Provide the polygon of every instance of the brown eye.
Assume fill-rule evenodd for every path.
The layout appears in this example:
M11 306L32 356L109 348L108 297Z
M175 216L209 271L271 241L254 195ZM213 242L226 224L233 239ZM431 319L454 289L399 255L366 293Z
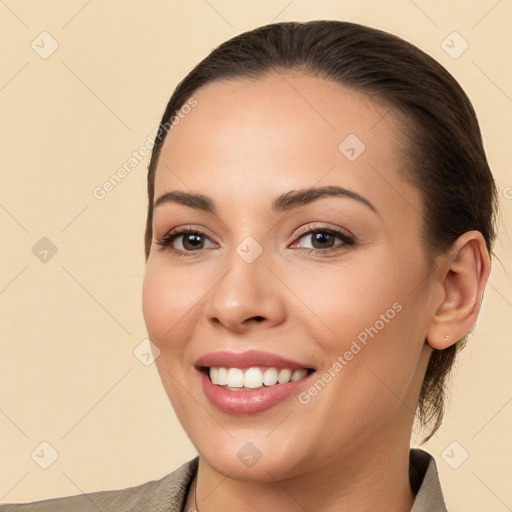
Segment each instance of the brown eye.
M336 236L329 233L323 232L315 232L310 235L313 247L313 248L318 249L323 249L332 247L335 242Z
M187 250L193 250L202 248L204 244L204 240L201 235L196 234L192 233L190 234L182 235L176 238L183 237L182 244L183 248Z
M169 249L179 255L187 255L187 253L195 254L195 251L216 246L204 233L195 230L185 229L181 229L181 230L169 232L155 242L162 247L158 250L164 250ZM209 241L210 246L206 245Z
M307 250L320 252L325 252L346 246L350 246L354 245L355 241L354 239L341 231L336 230L332 228L320 227L315 229L311 229L299 236L298 240L308 240L309 238L310 243L309 247L303 245L298 242L294 243L294 245ZM341 242L336 242L337 239Z

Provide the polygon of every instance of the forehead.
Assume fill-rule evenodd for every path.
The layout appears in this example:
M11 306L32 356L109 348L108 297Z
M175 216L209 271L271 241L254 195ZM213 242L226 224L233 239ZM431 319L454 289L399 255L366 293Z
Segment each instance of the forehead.
M299 73L271 73L261 79L242 79L214 82L196 91L193 96L197 104L170 130L163 145L155 178L155 197L169 189L207 191L230 203L235 195L248 201L267 192L274 196L288 189L333 184L363 192L376 202L391 202L390 188L405 196L410 201L418 201L417 193L401 177L404 162L403 139L392 111L363 94L327 80Z

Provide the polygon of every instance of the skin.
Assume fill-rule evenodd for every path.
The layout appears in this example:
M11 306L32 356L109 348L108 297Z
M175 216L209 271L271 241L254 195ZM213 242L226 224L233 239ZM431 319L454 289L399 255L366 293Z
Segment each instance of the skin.
M431 268L420 237L422 204L420 192L405 180L404 138L392 113L363 94L322 79L296 72L272 73L260 79L216 82L193 93L198 105L168 134L162 149L155 177L155 199L171 189L208 195L217 205L217 214L167 202L154 209L153 242L147 263L143 291L143 311L150 338L161 352L155 361L163 384L182 425L201 456L198 477L198 508L201 512L226 510L409 511L414 500L408 478L409 439L419 392L432 348L445 348L462 337L475 322L491 265L480 232L466 232ZM335 377L306 405L293 397L264 412L247 416L222 413L205 398L194 363L203 354L221 350L240 352L251 349L267 351L314 367L319 378L350 348L352 341L397 302L402 308ZM272 198L293 189L336 184L369 200L377 212L352 198L325 197L285 213L271 212ZM191 256L178 256L170 247L187 251L182 236L164 250L155 242L173 228L187 226L205 233L204 246ZM349 246L334 238L335 250L315 249L311 235L296 235L300 227L322 230L325 225L354 235L355 245ZM348 134L356 134L367 148L355 161L349 161L337 148ZM250 235L264 250L256 260L248 264L235 250ZM236 454L249 441L263 454L255 466L245 467ZM191 491L186 510L195 505Z

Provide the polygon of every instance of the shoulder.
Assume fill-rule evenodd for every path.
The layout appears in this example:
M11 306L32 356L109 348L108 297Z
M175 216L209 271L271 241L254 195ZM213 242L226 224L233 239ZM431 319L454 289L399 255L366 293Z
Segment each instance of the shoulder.
M71 496L44 500L27 503L10 503L0 504L0 512L98 512L98 510L110 510L118 512L140 512L140 510L151 510L155 512L177 512L181 511L187 492L197 470L198 458L195 458L158 480L149 481L134 487L116 490L94 492Z

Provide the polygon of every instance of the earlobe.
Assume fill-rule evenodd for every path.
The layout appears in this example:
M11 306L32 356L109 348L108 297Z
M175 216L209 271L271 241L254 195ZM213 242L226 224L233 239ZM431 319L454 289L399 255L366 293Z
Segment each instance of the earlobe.
M466 335L476 321L479 312L484 290L490 271L490 258L482 234L477 231L469 231L460 236L443 258L440 265L439 282L442 292L438 299L437 304L432 304L432 317L426 339L428 344L434 349L441 350L451 346Z

